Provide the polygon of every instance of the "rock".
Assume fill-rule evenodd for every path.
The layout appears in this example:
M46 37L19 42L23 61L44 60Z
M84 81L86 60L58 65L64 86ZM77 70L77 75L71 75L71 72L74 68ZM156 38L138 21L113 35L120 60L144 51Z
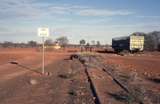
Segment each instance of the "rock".
M45 72L45 75L48 76L52 76L52 73L50 72Z
M132 71L134 72L131 72L130 76L132 81L136 81L138 79L138 75L136 71Z
M96 97L93 97L93 100L96 100Z
M86 94L82 92L81 92L80 96L81 94L82 96Z
M30 82L31 85L36 85L38 83L37 80L33 79L31 79Z

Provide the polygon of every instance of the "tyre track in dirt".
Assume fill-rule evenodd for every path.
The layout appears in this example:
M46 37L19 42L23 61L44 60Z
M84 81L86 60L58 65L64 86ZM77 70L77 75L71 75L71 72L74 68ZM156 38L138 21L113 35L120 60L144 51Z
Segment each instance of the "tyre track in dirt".
M22 76L22 75L7 81L2 85L0 85L0 92L1 90L0 99L0 104L41 104L63 104L67 103L67 89L69 82L68 80L65 80L61 78L58 76L60 72L61 73L66 71L70 68L69 67L68 63L64 62L62 62L62 58L61 60L53 61L54 62L46 66L46 71L52 73L52 76L42 76L33 72L26 73L26 74ZM37 81L37 84L35 85L30 84L30 80L32 80L33 79ZM65 69L64 67L65 65Z
M22 59L17 60L13 60L13 61L18 62L19 65L14 65L9 63L1 65L0 68L0 76L1 74L0 82L4 82L5 81L16 77L20 75L22 75L28 72L33 72L38 69L40 69L40 70L37 71L41 72L42 61L41 55L39 53L38 55L28 56ZM56 60L57 62L60 58L61 60L62 58L64 57L60 55L58 58L59 58L58 60L56 59L54 54L47 54L45 58L45 66L46 66Z

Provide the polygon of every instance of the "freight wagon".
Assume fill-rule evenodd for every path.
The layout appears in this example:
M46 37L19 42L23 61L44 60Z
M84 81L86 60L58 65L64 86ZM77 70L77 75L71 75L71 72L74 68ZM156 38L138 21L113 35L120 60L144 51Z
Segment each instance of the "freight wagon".
M113 38L112 41L112 48L115 50L113 51L119 52L124 51L124 50L132 52L143 51L144 47L144 36L136 36L132 35L134 36L129 36L117 38Z

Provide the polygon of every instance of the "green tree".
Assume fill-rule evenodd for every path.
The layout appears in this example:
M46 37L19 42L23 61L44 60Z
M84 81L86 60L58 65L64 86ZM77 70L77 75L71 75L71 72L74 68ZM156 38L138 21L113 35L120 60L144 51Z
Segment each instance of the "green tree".
M30 41L28 41L28 46L31 47L36 47L37 46L37 42L32 40Z
M87 42L83 39L81 40L80 41L80 45L85 45L86 43Z
M52 39L48 39L46 40L45 41L45 45L52 45L53 44L53 40Z
M56 39L56 40L61 46L65 48L68 44L69 42L68 38L65 36L63 36Z
M97 41L96 46L99 47L101 46L100 41Z
M83 38L81 41L80 39L80 43L81 53L84 49L84 45L86 44L86 42Z

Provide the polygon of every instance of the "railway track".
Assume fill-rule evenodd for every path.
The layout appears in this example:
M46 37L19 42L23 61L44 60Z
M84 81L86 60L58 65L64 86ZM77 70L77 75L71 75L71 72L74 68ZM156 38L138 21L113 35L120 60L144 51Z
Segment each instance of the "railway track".
M87 68L87 66L85 66L85 72L88 79L89 85L90 83L90 88L92 92L92 96L93 94L95 104L101 104L101 102L96 90L95 86L92 80L92 78L91 78Z
M117 73L114 68L106 66L106 65L98 61L100 61L101 60L97 60L95 56L91 55L86 55L74 54L76 55L71 55L71 59L73 59L74 58L79 60L83 65L84 66L86 75L88 79L89 85L90 83L90 88L92 92L93 97L95 98L94 103L95 101L95 104L133 104L159 104L159 101L155 102L157 103L152 103L152 99L148 98L145 89L141 88L141 86L136 87L138 86L135 84L130 84L131 81L135 79L131 78L129 77L131 76L120 75L118 71ZM107 96L107 94L105 93L107 90L113 92L111 91L112 89L114 93L108 93L113 96ZM99 79L96 79L94 75L97 75L102 78ZM120 91L120 94L113 94L118 92L115 91ZM113 101L113 97L117 99ZM113 86L114 89L113 90L111 86ZM115 101L118 99L119 101ZM100 80L102 80L104 81L100 81ZM123 101L120 101L121 99ZM157 99L159 98L158 96ZM97 74L98 73L100 74ZM104 77L104 80L103 79ZM100 82L102 83L99 83Z

